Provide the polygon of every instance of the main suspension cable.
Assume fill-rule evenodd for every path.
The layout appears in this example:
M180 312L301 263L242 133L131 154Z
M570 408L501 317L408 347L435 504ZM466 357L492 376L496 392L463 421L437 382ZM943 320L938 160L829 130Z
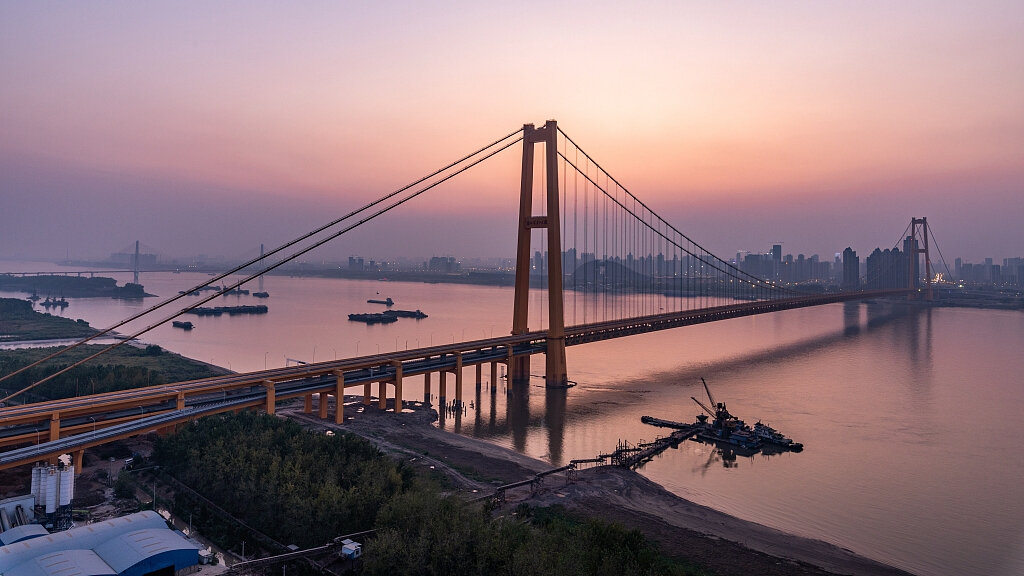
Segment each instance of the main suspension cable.
M287 263L304 254L399 206L507 149L522 140L520 136L452 173L352 224L298 251L276 263L252 274L190 305L152 325L146 327L20 390L0 399L0 403L8 401L84 363L120 346L181 315L213 299ZM175 301L186 295L266 258L282 251L368 209L378 205L411 188L452 168L508 139L522 130L516 130L508 135L454 162L363 207L275 249L261 258L257 258L209 280L205 283L154 306L95 335L91 336L7 375L0 377L1 382L79 346L129 322Z

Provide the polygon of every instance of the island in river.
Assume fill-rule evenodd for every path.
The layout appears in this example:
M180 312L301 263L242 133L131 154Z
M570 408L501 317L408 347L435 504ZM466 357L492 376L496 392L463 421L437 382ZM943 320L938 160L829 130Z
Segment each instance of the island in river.
M141 284L127 283L118 287L116 279L105 277L90 277L74 275L28 275L0 274L0 290L24 292L39 297L105 297L127 299L143 298L154 296L145 292L144 288Z

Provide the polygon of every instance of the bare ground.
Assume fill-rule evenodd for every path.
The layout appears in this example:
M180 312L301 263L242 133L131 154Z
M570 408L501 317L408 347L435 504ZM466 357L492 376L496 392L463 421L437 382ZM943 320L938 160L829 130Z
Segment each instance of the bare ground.
M515 506L522 502L537 506L560 505L571 510L636 529L659 543L663 551L703 564L723 576L757 574L781 576L849 574L859 576L908 576L907 572L858 556L850 551L822 541L800 537L740 519L678 497L635 472L611 465L579 471L571 483L565 475L548 476L541 484L506 491L507 506ZM530 479L537 473L551 468L550 464L487 442L441 430L431 425L437 414L430 408L414 402L402 416L359 404L347 404L345 424L339 426L293 408L278 411L315 429L335 429L351 432L369 439L383 449L413 464L446 474L452 488L471 497L491 494L498 485Z

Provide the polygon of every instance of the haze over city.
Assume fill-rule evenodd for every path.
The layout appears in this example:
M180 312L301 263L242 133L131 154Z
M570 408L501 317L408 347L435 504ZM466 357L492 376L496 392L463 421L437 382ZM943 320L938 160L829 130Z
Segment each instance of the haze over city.
M523 125L552 118L626 187L687 234L722 256L784 244L786 252L829 255L850 245L862 253L895 245L911 216L927 216L948 260L1019 257L1023 246L1024 180L1024 4L994 1L968 4L939 2L815 4L547 3L218 3L214 4L142 3L50 4L4 2L0 8L0 258L101 258L138 240L170 257L194 254L251 255L261 242L272 246L391 191ZM518 147L397 212L366 233L343 239L319 254L326 257L452 254L460 257L511 256L514 250L519 162Z

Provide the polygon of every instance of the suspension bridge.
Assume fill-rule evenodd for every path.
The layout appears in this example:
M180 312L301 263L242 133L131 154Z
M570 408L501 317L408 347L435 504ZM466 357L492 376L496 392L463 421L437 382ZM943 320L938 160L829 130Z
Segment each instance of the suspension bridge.
M400 412L410 396L406 380L421 376L424 401L429 403L432 377L437 376L442 402L448 395L448 376L454 380L453 398L462 403L464 369L475 368L475 383L480 384L487 366L493 391L498 378L498 364L505 365L512 385L529 380L531 356L544 354L546 386L557 388L571 385L565 347L667 329L803 307L884 297L931 298L931 268L927 219L913 217L903 239L904 259L892 259L906 285L812 293L763 275L754 275L710 252L669 223L610 175L551 120L540 127L527 125L415 181L295 239L151 307L20 370L0 376L1 381L131 323L149 322L121 340L0 400L0 448L0 469L53 458L69 451L80 468L83 450L115 440L173 426L208 414L259 408L273 415L279 402L302 397L304 411L327 420L333 403L333 423L344 422L344 396L350 387L361 393L363 404ZM20 395L199 306L396 209L521 142L522 164L511 335L442 345L28 404L12 404ZM543 291L547 305L530 316L530 289ZM221 285L187 306L174 305L186 294ZM542 162L535 162L537 145L543 146ZM224 280L240 272L242 280Z

